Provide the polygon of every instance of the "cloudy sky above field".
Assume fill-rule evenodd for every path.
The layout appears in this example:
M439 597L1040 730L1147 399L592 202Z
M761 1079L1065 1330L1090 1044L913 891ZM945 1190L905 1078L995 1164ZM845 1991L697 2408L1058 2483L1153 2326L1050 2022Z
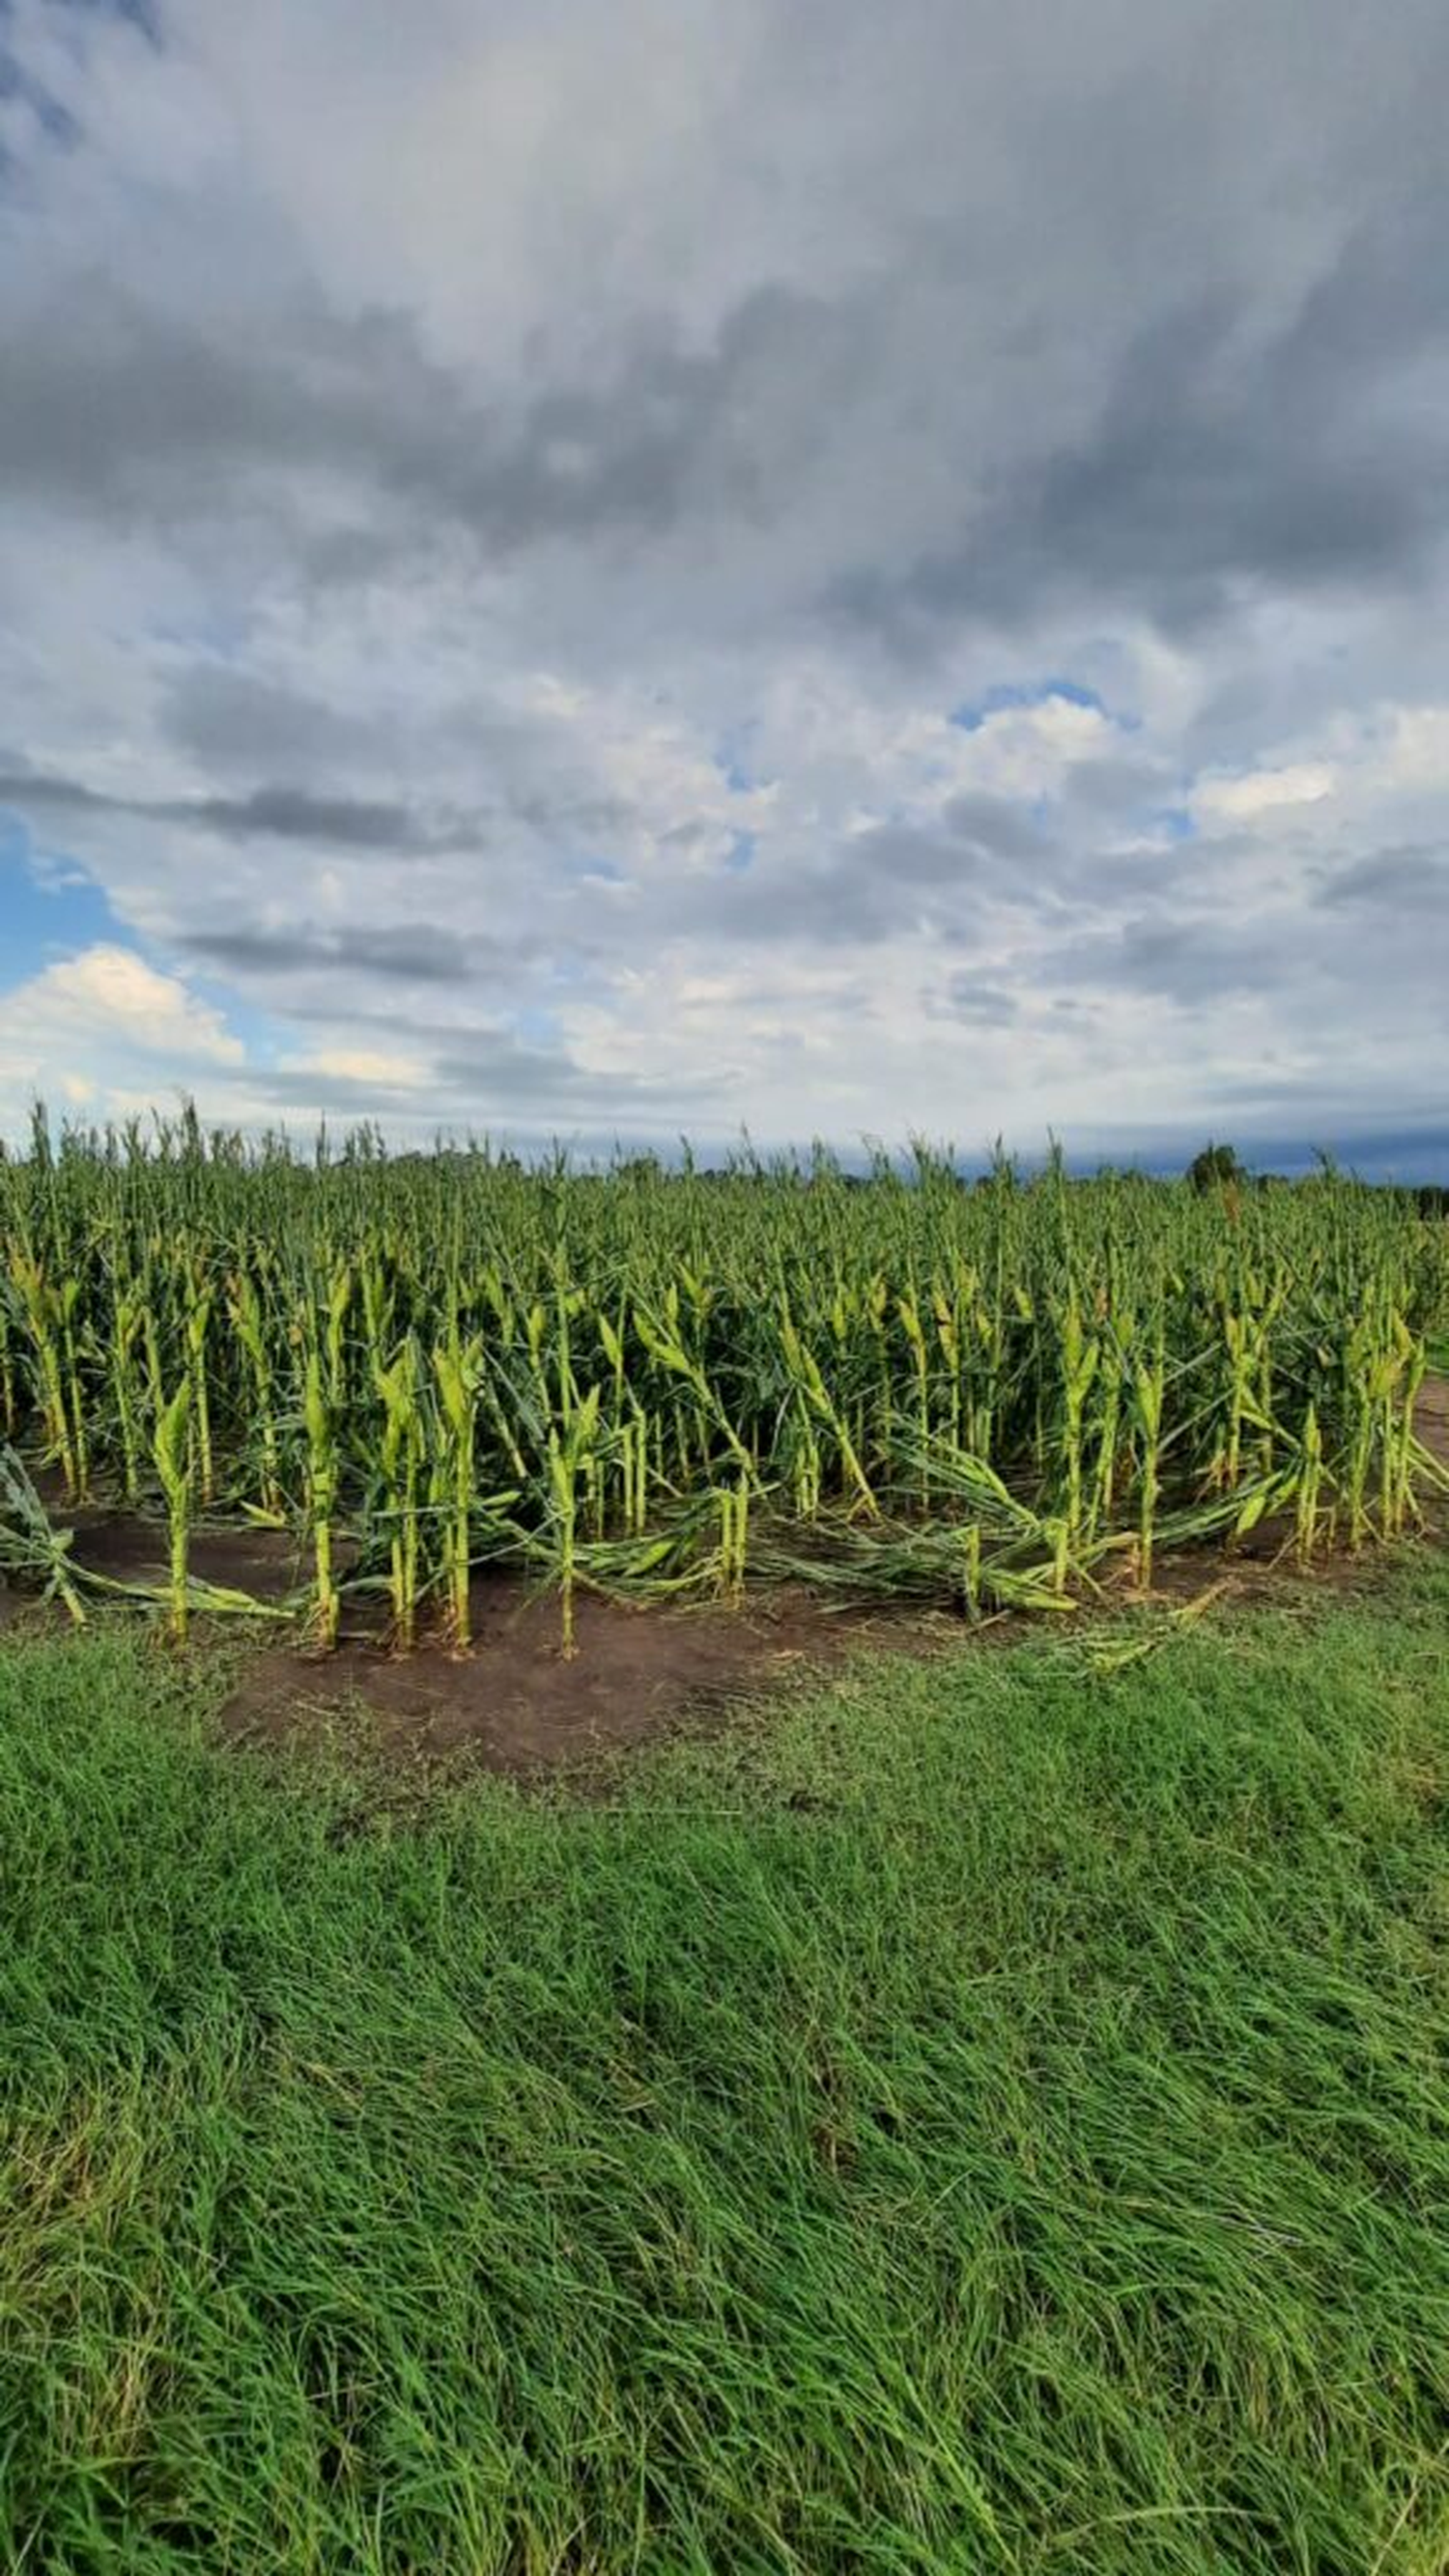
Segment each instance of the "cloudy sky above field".
M1156 1152L1206 1136L1333 1147L1406 1172L1449 1162L1449 162L1449 16L1440 0L1023 0L410 0L0 0L0 1133L20 1130L30 1098L95 1119L193 1094L208 1118L599 1140L946 1138Z

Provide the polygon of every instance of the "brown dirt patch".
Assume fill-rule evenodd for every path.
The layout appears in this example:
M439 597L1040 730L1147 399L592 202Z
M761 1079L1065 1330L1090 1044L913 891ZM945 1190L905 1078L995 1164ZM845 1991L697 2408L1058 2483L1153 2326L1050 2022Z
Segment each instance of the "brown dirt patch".
M341 1644L330 1656L316 1652L296 1628L216 1622L223 1638L256 1641L236 1690L223 1712L223 1730L235 1740L282 1741L333 1729L362 1703L369 1744L391 1757L449 1763L464 1755L500 1772L532 1773L680 1729L709 1730L746 1700L777 1691L806 1674L828 1670L865 1642L928 1653L934 1639L960 1636L960 1621L916 1610L877 1616L791 1588L752 1598L739 1610L715 1602L646 1608L581 1592L576 1603L577 1654L566 1661L559 1651L559 1603L515 1574L483 1570L472 1584L473 1648L462 1656L426 1634L407 1657L388 1652L386 1606L381 1596L350 1596ZM263 1528L200 1524L192 1532L189 1561L192 1578L276 1605L307 1591L311 1560L290 1535ZM103 1506L67 1507L54 1492L46 1497L57 1524L74 1529L76 1561L113 1581L159 1587L166 1575L166 1535L157 1522ZM0 1586L0 1625L36 1605ZM192 1615L199 1643L210 1625L200 1610Z
M348 1698L366 1703L369 1739L387 1753L437 1762L465 1755L493 1770L528 1774L679 1730L709 1731L749 1699L835 1666L854 1647L895 1645L919 1653L963 1630L946 1616L876 1618L827 1609L804 1593L784 1592L737 1609L714 1605L639 1608L586 1594L576 1602L576 1655L565 1661L559 1649L558 1605L513 1578L498 1577L474 1587L474 1644L464 1656L427 1642L406 1658L390 1656L379 1645L353 1640L326 1658L275 1645L257 1655L223 1714L224 1730L235 1738L276 1741L334 1723Z
M167 1578L167 1534L157 1520L103 1504L68 1504L58 1474L47 1470L33 1479L54 1527L74 1532L73 1557L83 1569L117 1583L157 1587ZM190 1573L198 1583L243 1592L260 1602L277 1606L309 1582L309 1558L290 1533L235 1523L202 1524L192 1531L189 1556ZM35 1607L31 1597L0 1580L0 1629Z
M1419 1437L1432 1455L1449 1467L1449 1379L1433 1377L1427 1379L1421 1389L1415 1416L1415 1426Z
M289 1533L232 1524L196 1527L190 1537L189 1570L196 1582L247 1592L260 1601L276 1604L309 1582L309 1558ZM115 1581L152 1585L166 1581L166 1534L154 1523L117 1511L86 1508L54 1517L75 1531L74 1557L86 1569Z

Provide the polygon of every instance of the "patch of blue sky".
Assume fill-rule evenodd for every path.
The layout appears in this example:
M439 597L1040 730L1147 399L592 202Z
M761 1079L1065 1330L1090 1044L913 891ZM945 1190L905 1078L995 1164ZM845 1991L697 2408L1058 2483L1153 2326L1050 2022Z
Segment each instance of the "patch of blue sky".
M187 990L217 1013L230 1035L241 1041L248 1067L257 1071L273 1067L298 1051L297 1033L245 999L233 987L212 978L186 976Z
M98 946L119 947L141 956L147 947L114 912L103 889L78 863L62 853L37 852L22 824L0 810L0 995L27 984L49 967ZM227 986L210 978L185 975L188 990L216 1010L231 1034L242 1041L249 1063L274 1064L295 1043L279 1025ZM175 960L149 958L162 971L175 972Z
M201 664L203 680L218 671L230 676L240 670L244 678L243 658L251 631L251 621L243 608L208 602L204 610L192 616L153 616L146 628L148 641L169 651L181 653Z
M729 873L738 875L747 872L753 864L758 846L758 836L749 832L740 832L732 836L730 848L724 860L724 866Z
M102 888L73 862L47 857L38 860L24 826L0 810L0 990L12 990L60 959L101 943L134 947L138 944L117 919Z
M525 1045L542 1049L557 1048L563 1041L562 1023L557 1013L543 1006L527 1005L513 1015L513 1027L518 1037Z
M950 722L967 732L978 730L995 715L1015 709L1033 708L1057 699L1101 714L1114 723L1129 727L1134 720L1114 714L1096 691L1068 677L1054 675L1035 682L998 684L987 690L980 698L965 702L950 711Z
M1197 829L1195 819L1189 809L1181 806L1173 806L1161 810L1154 818L1157 827L1169 841L1184 842L1194 837Z
M752 723L745 723L728 731L717 744L714 755L715 764L732 794L749 794L761 783L750 764L749 741L755 729Z

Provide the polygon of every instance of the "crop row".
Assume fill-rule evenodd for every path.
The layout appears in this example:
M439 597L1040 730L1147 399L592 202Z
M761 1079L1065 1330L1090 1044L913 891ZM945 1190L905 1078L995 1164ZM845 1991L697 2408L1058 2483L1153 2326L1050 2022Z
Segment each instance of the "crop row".
M557 1587L565 1652L581 1583L649 1597L777 1580L958 1602L967 1613L1068 1604L1124 1559L1144 1585L1163 1546L1210 1538L1229 1546L1271 1516L1300 1555L1402 1531L1432 1466L1413 1434L1414 1401L1449 1287L1448 1231L1402 1197L1326 1173L1296 1187L1191 1189L1127 1174L1073 1183L1057 1165L1026 1183L1005 1162L972 1187L929 1155L855 1179L822 1155L786 1165L741 1158L721 1175L634 1161L600 1174L470 1152L390 1159L365 1135L335 1158L206 1137L190 1122L147 1138L70 1136L0 1164L0 1435L11 1445L9 1555L32 1558L80 1608L79 1579L35 1516L27 1468L56 1475L73 1503L108 1499L165 1520L168 1614L178 1633L199 1597L188 1559L199 1521L241 1517L295 1531L308 1573L297 1606L323 1644L335 1641L354 1590L382 1590L400 1647L429 1623L468 1644L471 1584L482 1564L520 1565Z

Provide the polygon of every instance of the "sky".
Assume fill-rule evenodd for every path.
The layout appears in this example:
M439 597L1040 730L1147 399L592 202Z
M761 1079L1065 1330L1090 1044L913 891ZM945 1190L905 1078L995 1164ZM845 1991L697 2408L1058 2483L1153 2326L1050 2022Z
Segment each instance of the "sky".
M582 1146L934 1140L1169 1161L1215 1136L1280 1165L1320 1147L1381 1174L1449 1178L1449 14L1441 0L1017 0L290 0L0 0L0 1136L20 1134L37 1094L61 1117L102 1122L194 1097L205 1119L255 1130L374 1120L401 1142L443 1131Z

